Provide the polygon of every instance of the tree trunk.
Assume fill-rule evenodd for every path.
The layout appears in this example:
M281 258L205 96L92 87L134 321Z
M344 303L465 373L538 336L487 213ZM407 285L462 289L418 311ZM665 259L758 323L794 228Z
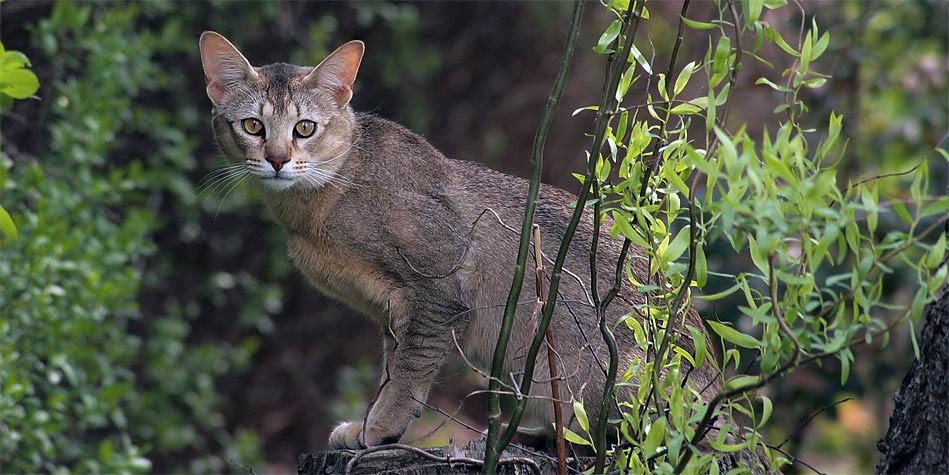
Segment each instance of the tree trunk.
M925 314L926 322L920 337L920 358L914 362L895 397L895 405L887 434L878 444L878 450L883 454L877 469L878 473L934 474L949 472L949 288L944 288L939 299L931 304ZM949 265L949 258L942 264Z

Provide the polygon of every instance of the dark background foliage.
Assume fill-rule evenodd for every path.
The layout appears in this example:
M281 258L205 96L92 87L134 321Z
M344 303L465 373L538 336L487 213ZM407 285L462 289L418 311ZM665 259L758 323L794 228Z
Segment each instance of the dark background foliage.
M198 185L220 162L209 131L209 111L196 43L201 30L217 30L232 40L254 64L282 61L313 65L344 40L362 38L369 46L356 87L354 107L398 121L420 132L451 158L478 161L508 173L526 176L531 139L557 66L569 5L562 3L413 3L195 2L89 3L8 1L0 4L0 30L5 48L26 52L41 83L37 100L20 101L2 115L1 199L20 229L20 240L1 238L0 269L2 319L0 455L5 471L236 471L236 463L293 472L297 453L322 447L334 421L360 415L373 390L380 351L377 328L311 289L286 260L283 234L268 219L251 186L225 189ZM927 158L947 129L947 2L935 0L908 2L813 2L806 5L833 40L820 65L836 78L808 98L817 123L832 109L844 114L851 141L843 169L856 178L904 170ZM772 429L776 442L791 434L791 452L820 460L826 454L848 453L843 468L866 469L877 459L872 445L884 427L892 394L913 357L906 335L895 335L888 348L864 348L848 385L842 389L832 367L801 370L768 390L781 409ZM544 181L573 191L577 184L569 173L582 168L589 124L569 112L596 101L603 62L590 48L608 19L589 9L570 81L548 147ZM766 88L739 83L731 120L760 130L781 119L770 112L778 100ZM658 64L666 64L680 2L656 2L647 26ZM432 398L449 411L474 381L454 365ZM768 20L794 37L802 18L793 7ZM850 394L858 399L827 411L805 428L794 430L813 410ZM471 399L461 417L483 424L483 402ZM687 39L682 57L697 58L707 45ZM722 303L705 311L726 320L731 312ZM451 430L443 430L423 443L445 443ZM698 3L690 16L701 19L710 6ZM907 298L895 284L892 298ZM710 254L710 268L724 265Z

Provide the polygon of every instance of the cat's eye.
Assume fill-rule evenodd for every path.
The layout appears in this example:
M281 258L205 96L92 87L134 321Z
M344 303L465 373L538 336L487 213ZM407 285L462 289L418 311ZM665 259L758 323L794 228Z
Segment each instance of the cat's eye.
M312 136L316 129L316 123L312 121L308 120L302 120L297 122L294 128L294 133L297 137L302 138L306 138Z
M241 121L242 126L245 131L249 134L254 135L264 135L264 127L261 121L257 119L253 118L246 118Z

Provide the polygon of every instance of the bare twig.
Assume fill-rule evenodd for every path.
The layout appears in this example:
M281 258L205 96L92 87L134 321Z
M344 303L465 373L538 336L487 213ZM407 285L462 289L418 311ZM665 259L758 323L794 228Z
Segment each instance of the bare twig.
M535 286L537 297L537 304L531 319L534 323L547 301L546 290L546 278L543 264L540 228L536 223L533 228L535 267ZM563 422L562 407L560 403L554 401L553 408L555 423L556 437L555 441L557 454L558 470L559 475L566 475L566 454L563 430ZM561 400L556 361L555 337L549 326L546 333L548 352L548 365L551 388L551 396L556 401Z
M249 466L246 466L242 464L238 461L234 459L228 459L228 462L238 467L243 470L250 475L257 475L253 468Z
M832 407L854 399L853 397L846 397L844 398L824 406L819 410L814 413L795 427L783 441L775 446L768 446L775 449L779 449L785 445L791 438L795 434L805 427L813 419L824 411Z
M814 472L819 475L828 475L824 472L822 472L814 467L803 460L795 456L790 454L782 449L778 446L767 445L767 447L777 451L786 456L791 463L799 463Z

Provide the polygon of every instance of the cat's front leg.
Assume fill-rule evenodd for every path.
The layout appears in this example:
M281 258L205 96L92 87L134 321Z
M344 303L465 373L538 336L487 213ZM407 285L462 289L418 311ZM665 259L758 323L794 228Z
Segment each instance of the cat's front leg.
M418 312L403 321L395 318L386 333L385 344L385 358L381 384L377 398L364 421L342 422L332 432L329 439L329 446L336 449L356 449L398 442L412 420L420 416L434 377L454 347L452 333L460 334L464 327L465 316L440 306L432 311Z

